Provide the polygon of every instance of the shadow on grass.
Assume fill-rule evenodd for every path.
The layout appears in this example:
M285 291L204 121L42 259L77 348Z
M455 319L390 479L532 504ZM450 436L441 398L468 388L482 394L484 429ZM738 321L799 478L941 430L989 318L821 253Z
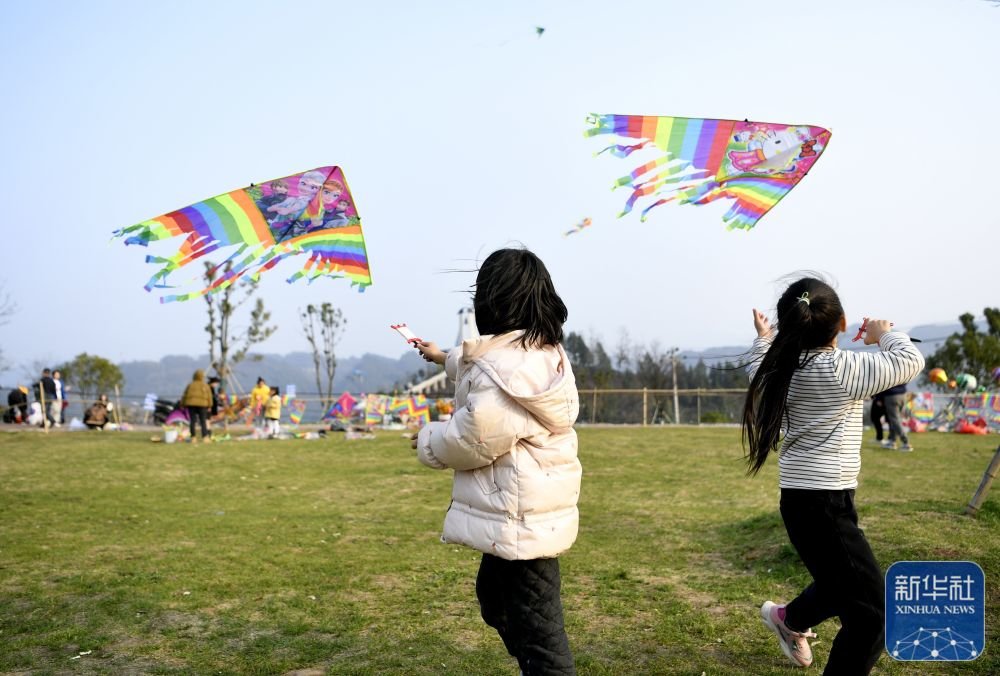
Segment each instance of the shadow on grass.
M712 532L718 553L736 569L767 569L771 572L780 570L789 575L800 570L802 565L796 552L789 542L780 515L776 512L763 514L740 521L723 524Z

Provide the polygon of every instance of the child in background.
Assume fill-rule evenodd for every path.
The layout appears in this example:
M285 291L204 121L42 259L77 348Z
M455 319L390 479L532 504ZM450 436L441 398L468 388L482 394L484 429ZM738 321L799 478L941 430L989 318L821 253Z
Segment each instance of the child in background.
M276 438L280 433L280 426L279 422L281 413L281 407L282 403L278 387L271 387L269 391L269 396L264 407L265 433L269 438Z
M561 344L567 312L543 263L528 250L504 249L492 253L483 263L476 280L474 302L476 321L481 337L467 341L445 355L434 343L422 342L416 346L426 360L445 365L448 376L456 382L456 407L450 420L428 423L413 440L420 461L432 469L454 469L452 500L445 518L442 541L466 545L483 553L475 587L484 621L495 628L524 675L576 673L563 623L558 555L568 550L577 536L579 517L577 507L582 471L577 455L577 437L573 426L580 405L569 360Z
M249 404L251 408L254 420L254 427L263 427L267 424L264 415L264 408L270 395L271 389L262 377L258 377L255 387L250 391L250 400Z
M858 522L854 499L859 471L863 424L863 400L893 385L908 382L922 370L925 360L906 334L892 331L887 320L869 320L864 344L879 344L879 353L841 351L836 347L838 334L846 330L846 319L838 296L830 286L819 279L804 278L792 283L777 302L777 332L763 313L753 310L757 338L751 347L750 384L745 403L742 425L749 473L756 475L773 449L779 452L780 512L789 538L814 581L786 606L766 601L761 608L763 623L778 636L783 653L798 667L811 665L810 627L837 615L843 625L833 642L824 674L868 675L884 647L884 577Z

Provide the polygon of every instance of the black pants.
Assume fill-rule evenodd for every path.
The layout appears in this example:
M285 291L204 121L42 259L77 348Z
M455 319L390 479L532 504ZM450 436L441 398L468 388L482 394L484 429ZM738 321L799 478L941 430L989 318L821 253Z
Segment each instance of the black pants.
M870 417L874 428L877 441L882 441L883 437L883 432L882 419L886 414L885 404L882 399L873 399L871 404Z
M200 421L200 426L203 439L208 438L210 434L207 425L207 407L198 407L188 406L187 409L189 417L189 425L191 440L195 439L196 421Z
M804 631L834 616L839 617L842 627L833 642L824 674L847 674L852 676L868 674L880 655L884 644L884 578L873 553L858 524L854 501L854 490L815 490L781 489L780 511L790 540L814 580L796 599L787 604L785 623L794 630Z
M517 659L524 676L547 674L571 675L576 673L564 626L560 590L561 582L558 558L509 561L484 553L476 582L476 591L484 621L497 630L509 653Z

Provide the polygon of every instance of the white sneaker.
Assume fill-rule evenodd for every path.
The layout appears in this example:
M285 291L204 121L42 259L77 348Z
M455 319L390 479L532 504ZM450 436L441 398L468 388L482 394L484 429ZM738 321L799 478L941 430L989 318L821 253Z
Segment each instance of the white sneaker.
M882 447L887 449L891 449L895 450L896 446L895 441L887 440L883 440L881 443Z
M902 447L898 450L902 452L913 452L913 447L908 443L904 443Z
M770 601L765 601L760 610L761 617L764 623L778 638L782 650L792 663L800 667L807 667L811 665L813 658L810 646L807 639L817 637L809 629L805 632L797 632L789 629L779 617L778 612L779 608L785 608Z

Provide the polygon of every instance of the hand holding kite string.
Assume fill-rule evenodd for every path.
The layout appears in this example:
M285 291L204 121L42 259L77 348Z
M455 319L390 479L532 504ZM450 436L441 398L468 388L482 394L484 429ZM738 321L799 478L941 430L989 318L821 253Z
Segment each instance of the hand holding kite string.
M415 336L405 323L401 324L389 326L398 332L404 339L418 350L425 361L440 364L444 364L447 354L438 347L435 343L425 341Z
M447 352L442 350L433 342L421 341L415 345L420 352L423 359L428 362L443 365L447 357Z
M857 335L851 341L855 342L864 338L865 345L870 345L878 343L884 333L889 331L893 324L887 320L875 319L871 319L864 317L863 322L859 328Z
M391 325L389 327L395 330L409 343L415 346L422 341L420 338L416 337L408 327L406 323Z

